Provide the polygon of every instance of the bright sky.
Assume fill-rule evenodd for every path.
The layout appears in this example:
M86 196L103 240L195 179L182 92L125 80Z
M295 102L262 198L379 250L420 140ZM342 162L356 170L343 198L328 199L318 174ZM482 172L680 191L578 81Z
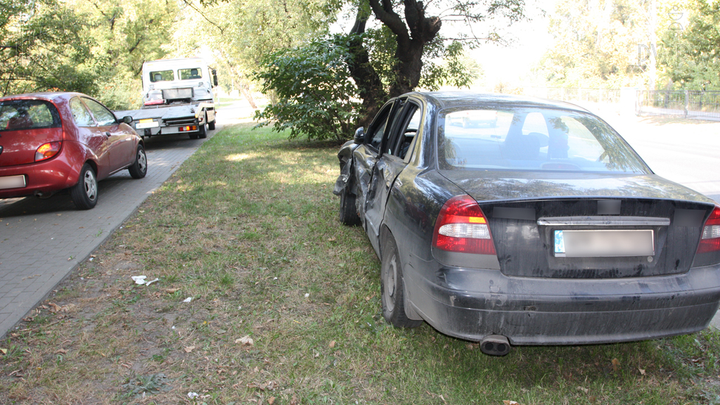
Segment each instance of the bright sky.
M478 90L492 91L498 82L502 82L510 86L518 86L525 81L531 69L540 59L552 44L552 38L548 33L548 13L553 11L557 0L526 0L525 12L529 19L498 30L502 37L512 42L508 46L490 45L481 46L470 54L484 69L485 77L478 86ZM354 20L354 9L346 8L344 17L330 28L332 32L348 32ZM441 32L446 37L453 37L453 30L467 30L466 26L453 27L445 23ZM477 35L482 35L479 25L476 30Z
M514 87L528 82L531 68L538 63L541 58L553 43L553 38L548 32L549 13L554 10L555 1L535 1L529 0L526 11L531 20L516 23L507 29L508 38L513 41L509 46L486 45L476 50L471 54L483 68L485 72L485 89L492 91L497 83L501 82Z

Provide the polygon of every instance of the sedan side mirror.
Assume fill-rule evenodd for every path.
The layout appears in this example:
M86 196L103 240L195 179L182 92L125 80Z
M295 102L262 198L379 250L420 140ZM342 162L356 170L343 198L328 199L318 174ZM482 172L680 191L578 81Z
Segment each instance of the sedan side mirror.
M363 144L365 141L365 132L363 127L359 127L355 132L354 137L354 143L357 144Z
M131 124L133 122L133 118L130 116L124 116L121 121L127 124Z

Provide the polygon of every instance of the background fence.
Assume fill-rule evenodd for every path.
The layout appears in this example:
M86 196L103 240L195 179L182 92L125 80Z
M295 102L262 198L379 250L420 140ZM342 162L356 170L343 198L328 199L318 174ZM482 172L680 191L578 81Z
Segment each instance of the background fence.
M565 101L586 106L594 106L601 105L615 109L619 112L633 112L639 115L651 114L680 116L688 118L714 120L720 121L720 91L667 91L663 90L655 91L641 90L633 88L615 89L577 89L555 88L525 88L523 92L525 95L555 100Z

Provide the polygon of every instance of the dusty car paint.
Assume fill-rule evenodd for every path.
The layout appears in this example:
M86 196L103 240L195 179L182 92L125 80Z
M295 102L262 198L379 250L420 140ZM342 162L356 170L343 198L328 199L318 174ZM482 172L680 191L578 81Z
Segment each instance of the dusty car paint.
M353 196L359 220L379 258L384 259L383 246L396 246L402 274L404 319L426 321L442 333L474 341L488 342L488 348L502 347L504 340L512 344L582 344L639 340L689 333L705 328L718 308L720 300L720 251L692 254L697 250L704 224L715 208L713 201L692 190L654 175L635 154L634 173L520 170L452 169L438 158L438 116L450 109L514 106L525 108L550 108L588 114L583 110L571 105L501 96L474 95L465 93L411 93L389 101L369 127L365 137L347 143L339 150L340 173L333 192ZM432 247L438 213L451 198L469 194L485 215L495 249L493 254L457 253ZM645 256L619 257L566 257L552 253L554 231L575 229L596 232L604 229L651 232L653 248ZM395 131L396 146L387 144L393 139L371 140L385 108L392 118L410 105L421 110L423 119L406 154L399 148L404 136ZM404 131L401 124L384 130ZM488 354L506 354L502 349Z

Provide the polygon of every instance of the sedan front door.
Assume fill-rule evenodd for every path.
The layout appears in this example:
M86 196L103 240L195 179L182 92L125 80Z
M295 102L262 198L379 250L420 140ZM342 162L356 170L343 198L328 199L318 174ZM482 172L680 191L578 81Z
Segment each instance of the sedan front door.
M376 119L371 126L368 136L371 140L368 148L356 148L355 160L358 165L358 173L363 172L360 181L360 186L363 190L362 196L358 196L359 210L368 236L375 249L379 251L379 238L387 201L391 190L398 175L407 165L406 155L417 129L410 123L419 111L417 105L405 99L398 99L383 108ZM383 113L388 114L383 120ZM376 151L374 155L368 151Z

